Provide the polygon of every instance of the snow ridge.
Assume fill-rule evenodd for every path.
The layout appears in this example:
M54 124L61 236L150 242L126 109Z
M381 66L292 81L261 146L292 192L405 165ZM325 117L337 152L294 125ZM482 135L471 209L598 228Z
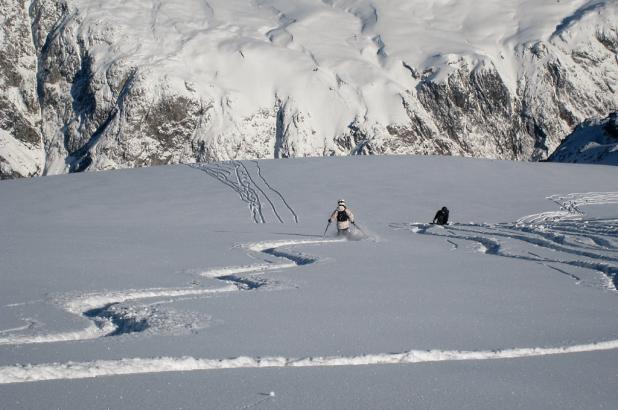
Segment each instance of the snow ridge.
M412 350L402 353L388 353L353 356L334 356L299 358L273 357L240 357L228 359L202 359L190 357L181 357L138 358L115 360L104 360L89 362L75 362L32 365L20 365L0 367L0 384L92 378L106 376L188 371L207 371L227 369L305 367L329 367L375 365L411 364L454 361L513 359L568 354L618 349L618 339L594 343L555 347L514 348L501 350L481 351L437 350Z

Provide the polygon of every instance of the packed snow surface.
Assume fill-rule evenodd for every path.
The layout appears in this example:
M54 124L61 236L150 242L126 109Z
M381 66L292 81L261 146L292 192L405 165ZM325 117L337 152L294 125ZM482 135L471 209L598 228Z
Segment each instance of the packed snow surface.
M3 408L34 408L41 405L64 408L148 407L153 408L449 408L456 402L471 408L571 408L612 407L616 401L618 270L618 171L615 167L471 160L440 157L359 157L300 160L226 162L1 182L0 278L0 392ZM326 221L341 197L355 213L358 227L348 238L338 237ZM442 227L427 223L442 205L451 210L451 224Z

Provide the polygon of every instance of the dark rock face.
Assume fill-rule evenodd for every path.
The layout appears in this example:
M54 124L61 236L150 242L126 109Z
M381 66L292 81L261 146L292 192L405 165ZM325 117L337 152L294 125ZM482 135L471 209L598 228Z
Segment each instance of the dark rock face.
M0 47L0 179L8 178L39 175L42 171L43 161L43 143L40 131L40 108L36 93L36 54L32 41L29 16L25 0L13 0L0 2L0 8L3 19Z
M116 28L85 20L74 0L0 0L3 21L0 40L0 178L8 178L187 162L253 158L277 158L312 155L421 154L457 155L516 160L539 160L547 158L564 137L586 118L601 117L618 108L618 30L612 18L618 6L611 1L579 12L559 26L549 40L517 45L512 58L516 66L510 73L503 62L487 58L445 54L439 64L416 68L402 60L398 65L411 81L394 93L400 100L394 108L402 113L397 120L377 120L361 115L349 115L342 120L335 115L325 117L302 102L302 95L273 95L249 110L234 111L235 102L215 91L205 91L205 84L192 84L154 65L136 65L127 53L101 57L101 48L114 51L123 34ZM358 104L344 96L364 93L336 74L331 97L344 105ZM387 67L389 45L379 36L372 36L378 65ZM372 30L379 18L375 7L350 13L371 23L363 25L361 34ZM285 29L295 21L281 17L280 41L294 41ZM342 121L348 127L317 129L315 124ZM309 75L321 74L317 59ZM366 113L372 101L362 101Z
M417 87L418 99L437 125L441 135L447 135L456 145L459 151L453 152L445 151L441 154L459 154L514 159L523 159L526 153L515 142L523 138L517 112L517 101L512 96L494 67L472 68L462 61L459 69L449 76L447 80L441 83L436 83L428 79L421 81ZM471 134L477 135L481 138L470 138Z
M615 112L610 114L606 123L604 126L604 130L608 135L609 136L614 138L618 138L618 112Z
M557 149L549 156L548 161L555 162L596 164L611 165L618 165L618 112L614 112L604 119L598 119L588 120L577 127L573 133L565 138Z

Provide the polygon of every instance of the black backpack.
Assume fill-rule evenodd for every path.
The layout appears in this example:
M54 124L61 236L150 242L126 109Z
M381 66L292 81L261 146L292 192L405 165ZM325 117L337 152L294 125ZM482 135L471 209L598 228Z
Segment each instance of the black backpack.
M340 222L344 222L350 219L349 218L349 217L346 211L346 210L342 211L338 211L337 216L337 221Z

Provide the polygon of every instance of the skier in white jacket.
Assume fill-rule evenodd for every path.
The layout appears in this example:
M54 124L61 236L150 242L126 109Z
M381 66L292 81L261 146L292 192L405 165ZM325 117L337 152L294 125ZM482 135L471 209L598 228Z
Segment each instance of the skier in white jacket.
M337 221L338 236L347 236L349 233L350 224L355 224L354 220L354 216L352 212L348 209L346 205L345 200L339 199L337 207L328 220L329 224L335 221Z

